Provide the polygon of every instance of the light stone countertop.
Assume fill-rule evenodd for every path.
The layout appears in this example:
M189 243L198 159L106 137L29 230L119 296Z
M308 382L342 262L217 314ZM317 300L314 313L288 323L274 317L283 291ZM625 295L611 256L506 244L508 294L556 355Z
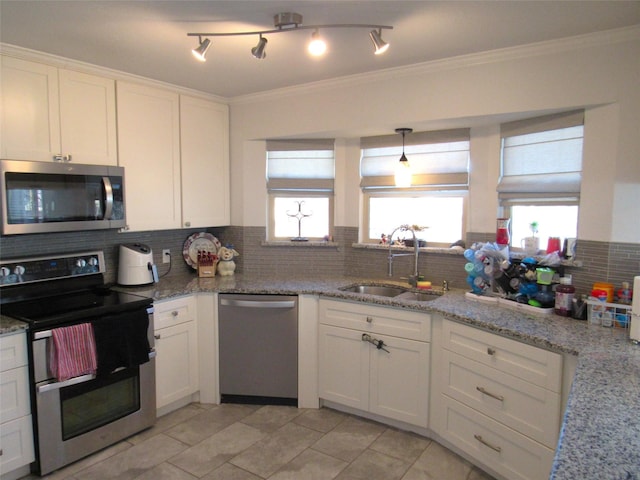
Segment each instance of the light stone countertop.
M238 274L230 277L198 278L192 275L178 276L160 280L159 284L143 287L121 288L126 291L160 300L196 293L311 294L441 314L448 319L485 329L491 332L549 350L578 356L577 368L568 400L550 479L556 480L595 479L602 480L633 479L640 480L640 365L640 346L631 344L625 332L619 329L589 327L586 322L553 315L537 316L492 304L487 304L467 299L464 290L452 290L432 301L420 302L344 292L339 288L355 283L403 284L382 279L375 280L349 277L330 277L308 278L248 277ZM2 316L0 324L0 335L23 327Z

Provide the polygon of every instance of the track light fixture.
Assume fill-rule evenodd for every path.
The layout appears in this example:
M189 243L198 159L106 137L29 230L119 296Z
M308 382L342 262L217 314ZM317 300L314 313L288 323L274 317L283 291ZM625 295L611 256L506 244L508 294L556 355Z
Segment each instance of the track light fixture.
M191 51L196 59L203 62L206 61L206 53L210 45L210 41L207 37L203 40L199 36L199 46Z
M384 41L381 36L381 29L376 30L372 30L369 35L374 45L375 49L375 54L378 55L382 54L388 50L389 44Z
M398 128L394 131L402 135L402 154L396 166L395 175L395 183L397 187L411 187L411 171L409 162L406 156L404 151L405 145L405 134L410 133L414 130L410 128Z
M274 29L268 30L221 33L187 33L187 36L194 36L199 38L199 46L192 50L194 56L201 61L205 61L205 55L211 43L208 37L238 36L245 35L259 35L258 44L251 49L251 53L255 58L262 59L266 57L265 51L267 40L263 35L290 32L300 30L315 30L312 34L312 40L308 48L310 53L315 56L323 55L327 48L319 33L320 29L339 28L365 28L372 29L369 34L375 48L375 55L382 54L390 47L382 38L382 29L393 29L393 27L385 25L351 24L302 25L302 14L287 12L289 13L280 13L274 16Z
M258 44L253 48L251 50L252 55L257 59L263 59L267 56L266 55L265 49L268 42L267 39L260 35Z
M308 46L308 52L313 56L321 56L326 52L327 46L323 39L321 38L318 30L315 30L312 34L311 40Z

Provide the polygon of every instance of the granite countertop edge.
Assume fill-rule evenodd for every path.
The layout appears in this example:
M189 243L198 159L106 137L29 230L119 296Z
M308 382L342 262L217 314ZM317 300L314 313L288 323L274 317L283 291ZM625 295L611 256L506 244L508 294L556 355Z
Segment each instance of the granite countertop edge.
M623 330L588 326L586 322L553 315L534 315L493 304L487 304L466 298L464 290L453 289L447 292L433 290L434 295L442 294L432 301L422 302L351 293L340 289L346 286L359 283L408 285L400 282L378 279L339 276L310 278L246 277L241 274L226 277L200 278L186 274L163 279L157 284L139 287L117 287L124 291L152 298L157 301L198 293L293 294L306 294L441 314L448 319L487 330L494 333L561 354L578 355L578 362L565 412L550 479L554 480L575 479L640 479L640 419L636 414L640 409L640 346L633 345ZM28 327L22 322L0 315L0 335L19 333Z

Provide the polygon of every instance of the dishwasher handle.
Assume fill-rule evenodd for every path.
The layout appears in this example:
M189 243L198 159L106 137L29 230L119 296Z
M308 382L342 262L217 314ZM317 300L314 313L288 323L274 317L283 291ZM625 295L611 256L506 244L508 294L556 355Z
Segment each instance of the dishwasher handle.
M249 308L257 308L280 309L287 309L295 307L295 300L243 300L222 298L220 301L220 305L227 306Z

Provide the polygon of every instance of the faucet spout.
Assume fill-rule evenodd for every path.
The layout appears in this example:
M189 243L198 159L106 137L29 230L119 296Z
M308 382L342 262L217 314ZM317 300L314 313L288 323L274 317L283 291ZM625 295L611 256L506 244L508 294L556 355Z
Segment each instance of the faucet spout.
M393 241L392 242L393 236L397 231L408 231L412 233L414 248L414 265L413 274L409 276L409 282L413 287L417 286L419 275L418 267L419 251L418 239L417 239L414 228L406 224L404 224L393 230L389 237L388 270L388 276L393 276L393 257L412 255L408 253L398 254L393 254L391 250Z

